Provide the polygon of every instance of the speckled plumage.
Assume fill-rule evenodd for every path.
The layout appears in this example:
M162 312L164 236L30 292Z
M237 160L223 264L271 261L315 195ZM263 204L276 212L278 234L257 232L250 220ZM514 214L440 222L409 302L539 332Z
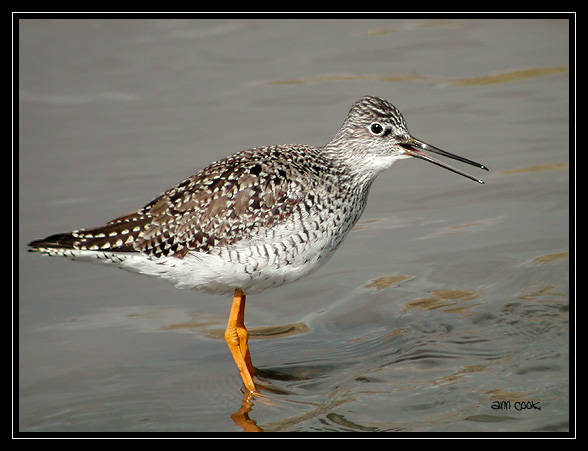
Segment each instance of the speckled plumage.
M55 235L29 243L33 250L47 254L114 264L127 270L170 280L180 287L200 289L215 293L231 293L237 288L254 292L295 280L316 270L331 256L364 211L370 186L378 174L399 159L411 156L426 159L461 174L466 175L429 157L419 150L426 149L484 168L483 166L441 151L412 138L400 113L387 101L374 97L364 97L354 105L342 127L330 143L323 147L300 145L277 145L246 150L215 162L161 194L141 209L113 220L99 227Z

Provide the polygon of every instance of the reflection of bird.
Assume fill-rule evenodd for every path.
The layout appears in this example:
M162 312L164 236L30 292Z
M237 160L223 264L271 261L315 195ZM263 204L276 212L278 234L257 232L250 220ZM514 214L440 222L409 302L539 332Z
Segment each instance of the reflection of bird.
M177 184L138 210L113 220L102 226L55 235L29 243L33 251L114 265L130 271L170 280L179 287L205 290L212 293L235 294L225 337L247 389L255 390L253 379L254 372L248 348L247 331L244 325L245 293L253 293L296 280L313 272L329 259L364 211L370 187L378 174L400 159L415 157L431 162L478 182L482 182L425 154L425 150L485 169L482 165L446 152L413 138L409 133L402 115L391 103L376 97L364 97L354 104L340 130L326 146L279 145L246 150L216 162Z

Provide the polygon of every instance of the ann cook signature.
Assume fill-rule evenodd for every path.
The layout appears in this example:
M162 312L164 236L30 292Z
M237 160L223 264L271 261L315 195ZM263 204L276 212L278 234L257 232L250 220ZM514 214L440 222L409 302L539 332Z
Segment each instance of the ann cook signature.
M510 410L513 408L518 411L525 410L541 410L540 401L517 401L513 403L510 401L493 401L491 408L494 410Z

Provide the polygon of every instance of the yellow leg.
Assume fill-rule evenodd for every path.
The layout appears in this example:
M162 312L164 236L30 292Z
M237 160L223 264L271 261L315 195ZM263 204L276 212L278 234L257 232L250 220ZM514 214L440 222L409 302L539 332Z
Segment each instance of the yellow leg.
M236 289L230 314L229 319L225 333L225 341L226 341L241 375L245 386L248 391L257 391L253 382L254 372L248 347L248 333L244 323L244 314L246 297L241 289Z

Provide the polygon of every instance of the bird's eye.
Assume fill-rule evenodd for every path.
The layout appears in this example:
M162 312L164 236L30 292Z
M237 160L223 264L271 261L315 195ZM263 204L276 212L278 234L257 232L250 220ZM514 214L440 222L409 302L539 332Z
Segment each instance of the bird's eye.
M381 124L377 123L372 123L369 128L372 134L373 133L375 135L381 135L384 130L384 129Z

